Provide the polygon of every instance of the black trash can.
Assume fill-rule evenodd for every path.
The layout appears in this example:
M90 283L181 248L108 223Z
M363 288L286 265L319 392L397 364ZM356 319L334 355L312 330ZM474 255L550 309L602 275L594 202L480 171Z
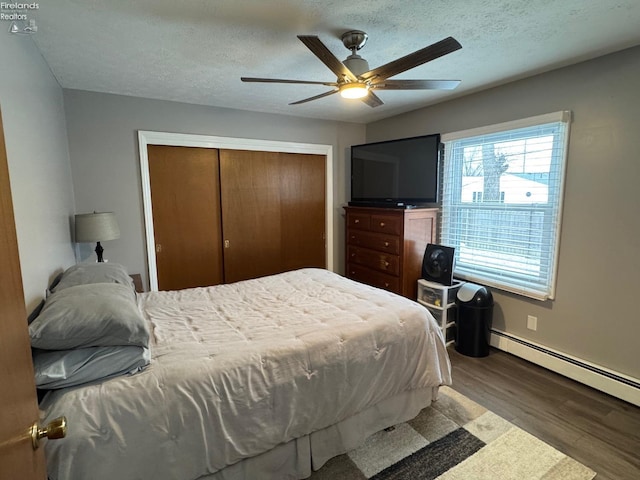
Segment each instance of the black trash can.
M483 357L489 355L490 335L494 304L492 294L486 287L470 283L464 283L457 292L456 301L458 312L456 324L456 333L455 350L464 355L474 357Z

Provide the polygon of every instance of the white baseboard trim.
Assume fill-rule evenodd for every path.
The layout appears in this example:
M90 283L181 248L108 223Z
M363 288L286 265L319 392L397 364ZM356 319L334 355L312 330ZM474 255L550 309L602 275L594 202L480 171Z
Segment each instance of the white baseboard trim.
M640 407L640 380L631 377L606 368L543 346L504 332L492 329L491 340L491 346L517 356L555 372Z

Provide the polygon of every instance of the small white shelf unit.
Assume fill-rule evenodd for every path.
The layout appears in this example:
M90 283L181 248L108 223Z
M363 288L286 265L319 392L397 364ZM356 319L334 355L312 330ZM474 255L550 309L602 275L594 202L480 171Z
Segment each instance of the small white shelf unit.
M457 316L456 296L459 289L464 282L454 280L453 285L449 286L435 282L419 279L417 289L417 301L429 310L436 320L442 330L447 346L455 342L455 328Z

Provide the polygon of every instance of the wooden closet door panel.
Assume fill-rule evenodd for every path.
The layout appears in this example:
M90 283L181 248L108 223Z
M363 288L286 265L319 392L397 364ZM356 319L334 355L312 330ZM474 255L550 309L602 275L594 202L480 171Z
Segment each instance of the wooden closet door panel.
M280 153L281 163L280 187L282 194L282 225L283 265L286 270L308 267L326 268L326 241L325 237L326 221L326 180L326 157L319 155Z
M223 231L226 247L224 253L225 283L272 274L303 267L326 267L325 228L325 157L316 155L230 150L220 150L220 160Z
M224 278L227 283L281 272L281 210L279 173L280 162L278 153L234 150L220 150L221 199L224 245Z
M156 251L158 286L159 290L174 290L223 283L223 272L218 153L217 149L149 145L148 150L150 183Z

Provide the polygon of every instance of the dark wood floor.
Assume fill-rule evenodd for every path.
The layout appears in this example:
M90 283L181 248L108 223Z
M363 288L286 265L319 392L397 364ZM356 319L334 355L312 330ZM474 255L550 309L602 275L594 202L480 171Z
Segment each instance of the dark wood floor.
M453 369L453 383L452 388L587 466L597 472L596 480L640 480L640 408L537 366L512 355L492 349L488 357L478 358L463 356L450 347L449 351Z

